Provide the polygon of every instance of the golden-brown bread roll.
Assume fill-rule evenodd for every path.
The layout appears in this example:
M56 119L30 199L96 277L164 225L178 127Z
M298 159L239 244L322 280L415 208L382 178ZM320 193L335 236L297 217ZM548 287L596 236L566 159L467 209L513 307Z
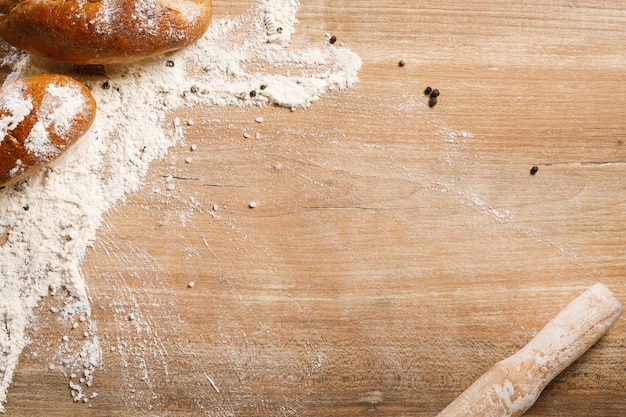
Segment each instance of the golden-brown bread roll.
M211 0L0 0L0 35L11 45L38 55L79 64L101 64L130 62L182 48L198 40L205 32L210 24L212 12Z
M96 102L85 85L69 77L60 75L38 75L9 83L0 89L0 176L0 186L10 185L41 169L60 156L76 142L90 127L96 115Z

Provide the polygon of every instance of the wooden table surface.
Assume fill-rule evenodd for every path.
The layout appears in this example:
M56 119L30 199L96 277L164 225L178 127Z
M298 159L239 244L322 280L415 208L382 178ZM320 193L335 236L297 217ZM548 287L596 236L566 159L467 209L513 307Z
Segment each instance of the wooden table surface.
M198 145L190 164L188 146L178 146L151 168L144 187L110 212L83 264L105 363L94 375L92 407L72 402L66 378L26 347L8 395L7 415L88 416L434 416L495 362L517 351L568 302L593 283L603 282L626 304L626 4L622 1L474 1L356 0L348 1L302 0L295 42L302 45L329 32L363 59L360 81L353 89L324 96L308 110L291 112L280 108L198 108L171 115L194 118L185 141ZM527 416L612 417L626 414L626 320L622 317L605 337L549 385ZM45 319L49 299L45 299L31 335L33 347L52 343L66 331L62 323ZM236 16L255 5L255 0L214 0L215 17ZM440 89L439 105L430 109L422 92L427 85ZM177 177L172 193L154 193L168 175ZM262 133L259 139L241 137L245 128Z

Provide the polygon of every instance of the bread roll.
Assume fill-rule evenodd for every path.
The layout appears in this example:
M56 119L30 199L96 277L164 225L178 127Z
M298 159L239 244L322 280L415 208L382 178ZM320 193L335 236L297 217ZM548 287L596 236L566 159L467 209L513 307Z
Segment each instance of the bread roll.
M38 55L79 64L101 64L131 62L181 48L198 40L206 31L210 23L212 11L211 0L0 0L0 35L11 45Z
M60 75L40 75L12 82L0 89L0 131L2 139L0 143L0 186L7 186L20 180L42 168L60 156L76 142L90 127L96 115L96 102L85 85L69 77Z

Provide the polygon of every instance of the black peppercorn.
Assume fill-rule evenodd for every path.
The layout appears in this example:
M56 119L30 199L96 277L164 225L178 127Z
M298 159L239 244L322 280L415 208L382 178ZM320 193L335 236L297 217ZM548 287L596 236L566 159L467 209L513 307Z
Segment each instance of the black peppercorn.
M104 90L105 88L105 90L110 88L110 84L109 81L105 81L106 82L103 82L102 87Z
M424 94L427 95L431 94L432 90L432 88L428 86L424 91Z
M266 84L262 84L259 88L262 90L264 90L268 87L267 86Z
M398 62L398 66L400 67L404 67L406 63L404 59L402 59Z
M251 98L256 97L257 94L255 90L251 90L249 94Z
M428 104L428 106L432 108L433 107L437 104L437 98L435 97L430 97Z
M174 61L170 60L166 61L166 66L169 67L174 67L175 65Z
M331 44L333 44L337 41L337 37L333 35L329 40L330 45Z
M538 168L537 166L533 166L530 170L530 174L533 175L534 175L538 172Z
M440 93L438 89L433 89L431 93L430 92L430 97L433 98L439 97Z

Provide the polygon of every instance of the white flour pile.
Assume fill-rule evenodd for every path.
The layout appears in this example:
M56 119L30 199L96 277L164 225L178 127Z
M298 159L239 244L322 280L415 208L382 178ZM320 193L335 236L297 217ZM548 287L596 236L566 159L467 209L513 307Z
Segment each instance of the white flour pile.
M168 149L179 139L173 126L163 126L167 113L182 106L205 105L253 106L270 103L295 109L306 108L327 92L350 87L356 81L362 60L346 48L332 45L322 36L314 47L296 50L290 46L290 37L295 31L298 0L260 0L257 6L240 17L215 21L207 33L196 45L167 56L132 65L111 65L87 75L70 65L45 60L10 49L2 64L11 71L6 81L43 73L65 73L85 82L90 88L98 104L98 114L92 128L76 151L52 167L15 186L0 191L0 349L0 408L6 397L19 356L27 343L26 330L33 319L33 311L42 297L66 287L71 296L63 307L52 312L71 323L86 322L88 330L80 340L70 340L66 337L59 341L63 356L58 360L68 374L79 371L80 378L70 383L75 401L86 401L95 394L85 392L92 382L93 370L101 364L101 352L95 323L90 321L90 307L80 265L87 247L93 243L105 212L140 186L151 162L166 155Z

